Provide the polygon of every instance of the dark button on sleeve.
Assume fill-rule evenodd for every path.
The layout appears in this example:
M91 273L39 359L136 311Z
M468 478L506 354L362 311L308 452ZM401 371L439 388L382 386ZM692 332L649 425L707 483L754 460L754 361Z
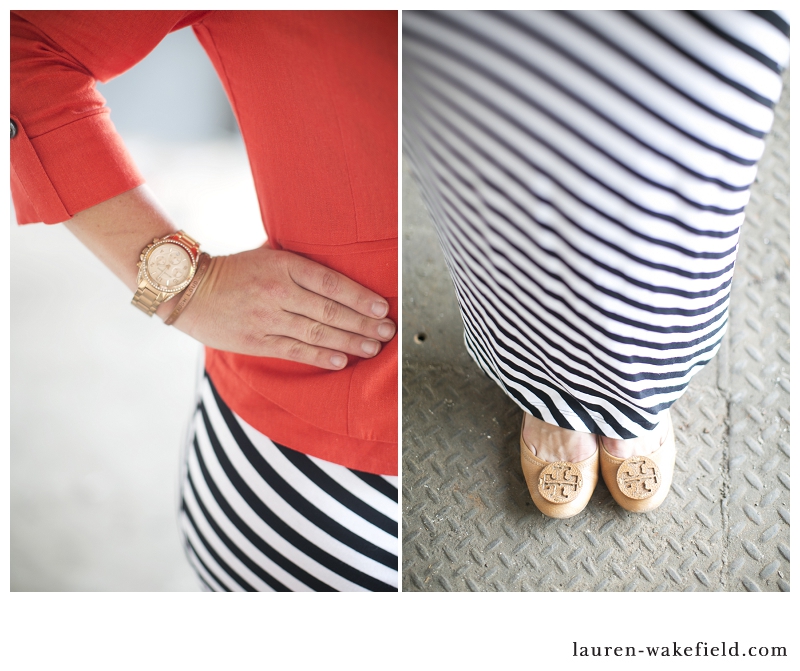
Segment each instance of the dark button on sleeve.
M10 122L10 138L12 139L16 136L17 132L17 128L12 119Z

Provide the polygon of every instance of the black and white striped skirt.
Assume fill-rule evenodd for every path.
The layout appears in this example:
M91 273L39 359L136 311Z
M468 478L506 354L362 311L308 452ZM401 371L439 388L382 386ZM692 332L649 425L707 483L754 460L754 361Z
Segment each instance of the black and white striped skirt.
M189 428L181 480L180 525L187 555L204 588L213 591L396 591L398 583L398 500L397 477L364 473L303 454L277 444L245 423L225 405L207 375L201 376L197 407Z
M522 409L554 425L617 438L632 438L653 429L690 380L716 354L726 327L731 280L744 210L782 86L781 73L788 60L788 23L776 12L599 12L403 12L403 146L436 226L456 291L470 354Z

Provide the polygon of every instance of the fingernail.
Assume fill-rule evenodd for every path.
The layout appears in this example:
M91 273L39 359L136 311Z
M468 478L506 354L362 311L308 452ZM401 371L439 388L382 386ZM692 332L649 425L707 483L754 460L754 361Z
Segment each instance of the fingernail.
M377 317L383 317L387 314L388 310L388 304L384 302L375 302L372 306L372 313Z
M337 368L341 368L345 366L347 360L345 356L336 354L338 355L333 355L330 359L331 364Z
M361 346L362 350L368 355L372 356L376 354L379 350L380 346L377 341L367 340L362 342Z
M395 332L395 328L394 324L388 322L384 322L378 326L378 332L381 337L388 339L392 337Z

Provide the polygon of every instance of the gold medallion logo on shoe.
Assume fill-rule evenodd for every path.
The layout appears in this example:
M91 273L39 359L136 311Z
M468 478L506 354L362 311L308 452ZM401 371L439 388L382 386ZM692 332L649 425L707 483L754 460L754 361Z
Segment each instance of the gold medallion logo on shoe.
M646 456L636 456L626 459L619 467L616 478L620 491L627 497L639 500L646 499L654 495L658 490L661 484L662 478L659 468L653 460Z
M548 464L541 472L538 481L538 489L543 498L552 503L567 503L573 501L578 495L583 484L583 479L581 471L576 465L568 462L554 462Z

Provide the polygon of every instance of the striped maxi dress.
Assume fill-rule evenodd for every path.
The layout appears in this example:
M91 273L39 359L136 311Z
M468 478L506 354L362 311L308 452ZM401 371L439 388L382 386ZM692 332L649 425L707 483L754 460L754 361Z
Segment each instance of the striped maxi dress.
M479 366L527 413L564 428L627 439L649 432L718 349L726 327L732 275L744 210L782 87L782 72L788 62L788 18L780 12L405 12L403 16L403 145L438 233L461 309L467 349Z

